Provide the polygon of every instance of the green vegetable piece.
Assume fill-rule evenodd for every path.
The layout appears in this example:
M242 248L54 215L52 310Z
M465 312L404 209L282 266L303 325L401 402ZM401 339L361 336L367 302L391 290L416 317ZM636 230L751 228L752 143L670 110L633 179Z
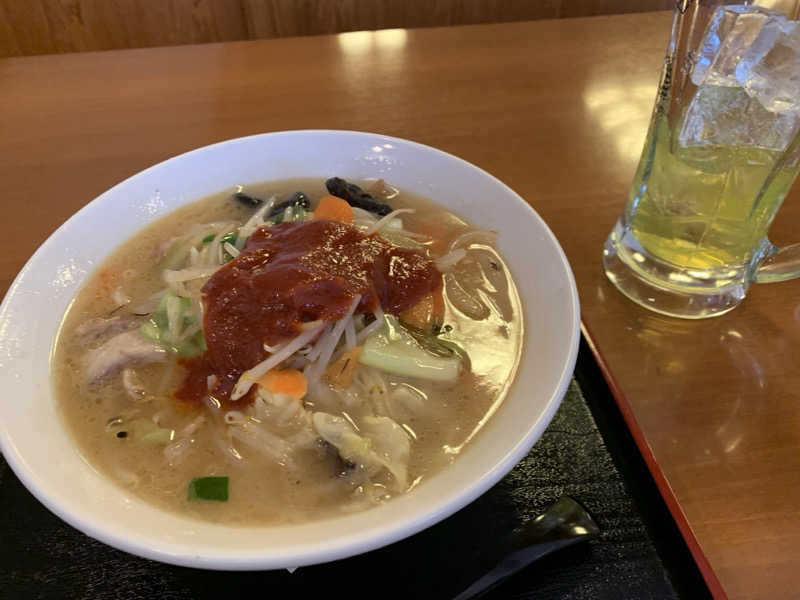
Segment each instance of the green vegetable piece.
M220 244L223 245L223 253L225 262L234 259L233 255L228 252L224 247L225 242L232 244L231 245L235 246L238 236L238 232L228 232L220 238Z
M228 500L228 486L229 478L226 476L221 477L214 476L210 477L193 478L190 482L188 488L188 500L208 500L224 502Z
M212 242L215 239L216 235L217 234L210 234L205 237L202 240L203 243L208 243Z
M225 234L220 240L220 243L223 244L227 242L235 246L238 236L238 232L233 231Z
M183 320L183 329L195 323L195 316L183 314L191 308L191 302L188 298L177 296L171 292L167 292L161 298L158 308L145 323L140 326L140 332L147 337L159 343L167 349L177 353L180 358L190 358L206 352L206 345L202 330L198 330L195 334L175 344L168 336L169 328L169 320L167 314L167 304L169 299L177 297L180 301L180 316Z
M160 330L152 318L148 320L140 326L140 332L147 337L155 341L160 341Z
M435 381L452 382L458 378L462 367L462 359L457 352L447 348L437 348L438 352L435 354L425 347L399 323L395 317L388 315L386 319L386 325L366 339L358 362L391 373Z
M176 348L179 356L183 358L190 358L204 353L207 348L202 331L197 331L195 334L182 341Z
M436 356L447 358L451 357L457 354L463 358L465 353L455 342L443 338L403 322L402 324L403 329L414 338L421 347L428 352Z
M144 444L159 445L166 445L172 440L173 434L173 430L171 429L157 427L149 432L142 435L139 439L140 442Z
M137 443L149 445L164 445L170 442L173 436L173 429L159 427L152 420L140 417L124 422L121 418L119 424L123 429L120 436L116 428L110 429L120 438L128 438Z

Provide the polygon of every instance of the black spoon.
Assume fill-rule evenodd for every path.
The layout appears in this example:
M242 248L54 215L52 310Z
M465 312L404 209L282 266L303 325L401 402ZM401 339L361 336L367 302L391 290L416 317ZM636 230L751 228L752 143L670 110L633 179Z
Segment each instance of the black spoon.
M579 542L591 539L599 534L600 530L596 523L584 508L569 496L563 496L553 504L543 513L520 529L514 531L509 542L509 553L492 569L454 598L454 600L465 600L481 597L511 576L543 556Z

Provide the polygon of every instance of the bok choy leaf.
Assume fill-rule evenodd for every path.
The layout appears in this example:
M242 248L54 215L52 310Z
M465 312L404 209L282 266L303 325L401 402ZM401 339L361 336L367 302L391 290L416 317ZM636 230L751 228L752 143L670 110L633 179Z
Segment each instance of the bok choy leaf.
M400 324L396 317L387 314L385 325L367 338L359 359L360 363L391 373L435 381L452 382L458 378L462 367L462 358L458 352L445 346L437 346L435 353L428 342L425 346L419 340Z

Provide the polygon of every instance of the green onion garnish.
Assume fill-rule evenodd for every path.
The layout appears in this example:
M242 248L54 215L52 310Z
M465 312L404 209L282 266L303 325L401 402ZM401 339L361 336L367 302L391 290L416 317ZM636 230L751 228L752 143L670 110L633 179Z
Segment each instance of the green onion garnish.
M238 237L238 232L233 231L225 234L220 240L220 243L223 244L227 242L235 245L236 241Z
M213 241L216 236L216 234L210 234L205 237L202 240L203 243L209 243Z
M189 484L188 489L188 500L210 500L223 502L228 500L228 476L222 477L209 477L193 478Z

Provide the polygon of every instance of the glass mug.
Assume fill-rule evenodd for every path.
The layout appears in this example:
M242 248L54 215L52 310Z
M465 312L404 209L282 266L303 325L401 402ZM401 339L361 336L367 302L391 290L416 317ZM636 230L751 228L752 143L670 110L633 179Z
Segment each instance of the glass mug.
M750 283L780 281L800 276L800 243L778 249L766 239L767 230L800 168L800 0L759 0L753 4L727 4L718 0L678 0L656 101L639 166L623 214L606 240L602 259L607 276L624 295L647 308L666 315L687 318L715 317L733 309L744 298Z

